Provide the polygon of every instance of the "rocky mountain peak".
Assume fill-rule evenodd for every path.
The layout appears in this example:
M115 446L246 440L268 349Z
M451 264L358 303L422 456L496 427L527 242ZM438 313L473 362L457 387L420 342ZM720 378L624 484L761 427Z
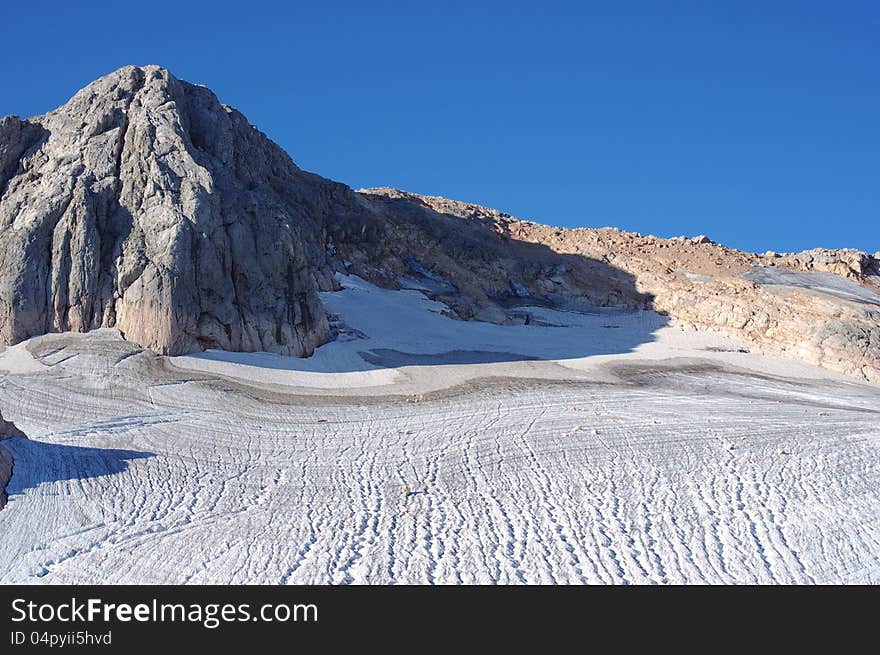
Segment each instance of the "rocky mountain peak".
M221 104L208 88L183 82L159 66L126 66L85 87L63 106L44 115L24 120L12 116L0 120L0 341L11 344L45 332L117 327L126 337L160 353L177 354L209 347L248 351L265 350L303 357L328 338L328 325L315 291L333 284L324 265L323 224L331 215L344 213L352 202L348 188L300 170L285 152L247 122L242 114Z

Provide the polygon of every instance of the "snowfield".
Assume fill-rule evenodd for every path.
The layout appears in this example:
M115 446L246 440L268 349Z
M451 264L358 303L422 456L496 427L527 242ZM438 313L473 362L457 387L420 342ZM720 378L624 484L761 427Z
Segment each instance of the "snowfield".
M880 572L880 387L780 359L760 357L721 335L683 331L652 312L515 308L530 324L502 326L454 321L417 291L383 291L355 278L341 278L346 290L323 296L340 336L306 361L263 354L209 353L170 359L144 352L112 331L43 336L0 353L0 411L29 436L1 442L15 460L7 507L0 512L0 583L879 583Z

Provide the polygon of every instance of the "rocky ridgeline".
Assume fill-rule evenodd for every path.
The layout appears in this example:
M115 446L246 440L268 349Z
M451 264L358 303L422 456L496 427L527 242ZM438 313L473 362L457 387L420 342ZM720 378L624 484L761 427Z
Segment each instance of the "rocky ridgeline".
M880 381L880 306L841 297L746 278L750 271L767 268L832 274L877 291L880 256L849 250L814 250L797 254L750 254L726 248L704 237L664 239L607 228L562 229L522 220L486 207L386 188L358 191L298 169L287 154L205 88L180 81L160 67L125 67L86 87L60 109L28 120L0 118L0 343L11 344L47 332L116 327L130 340L162 354L178 354L209 348L306 356L330 338L330 328L316 291L335 288L334 272L357 274L385 288L415 288L447 304L454 318L511 323L510 307L519 304L593 304L658 310L690 328L723 330L763 352L786 355L869 380Z
M511 283L533 299L562 298L594 304L652 308L667 314L683 327L719 330L744 341L756 352L791 357L863 379L880 382L880 306L787 286L757 283L742 276L761 267L836 274L880 295L880 258L852 250L815 250L797 254L750 254L712 243L706 236L666 239L608 228L563 229L517 219L507 214L476 205L385 188L364 190L397 238L367 257L357 252L349 253L354 271L381 284L383 277L398 280L414 273L399 254L403 242L427 268L460 288L480 287L468 297L480 299L475 303L458 297L437 295L448 304L483 320L507 316L500 312L486 313L485 306L514 295ZM414 226L426 220L433 224L429 233ZM465 252L455 246L463 242L476 245Z

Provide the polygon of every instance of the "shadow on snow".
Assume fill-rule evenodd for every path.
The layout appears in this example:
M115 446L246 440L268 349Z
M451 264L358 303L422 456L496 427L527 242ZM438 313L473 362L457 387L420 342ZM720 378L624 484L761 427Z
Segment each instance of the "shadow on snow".
M78 481L112 475L126 471L130 461L155 456L151 453L129 450L97 448L55 444L18 437L3 440L2 444L13 456L13 473L6 490L10 497L47 483Z

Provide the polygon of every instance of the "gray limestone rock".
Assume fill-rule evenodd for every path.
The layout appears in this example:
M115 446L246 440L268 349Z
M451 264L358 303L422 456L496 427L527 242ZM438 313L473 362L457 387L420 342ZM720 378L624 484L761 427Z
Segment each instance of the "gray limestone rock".
M335 284L325 261L325 223L346 222L348 213L359 211L348 188L300 170L283 151L234 110L221 104L210 90L178 80L161 68L128 66L89 85L58 110L26 120L9 116L0 121L0 342L10 344L47 332L116 327L130 340L162 354L178 354L210 348L306 356L329 337L327 320L316 293Z

